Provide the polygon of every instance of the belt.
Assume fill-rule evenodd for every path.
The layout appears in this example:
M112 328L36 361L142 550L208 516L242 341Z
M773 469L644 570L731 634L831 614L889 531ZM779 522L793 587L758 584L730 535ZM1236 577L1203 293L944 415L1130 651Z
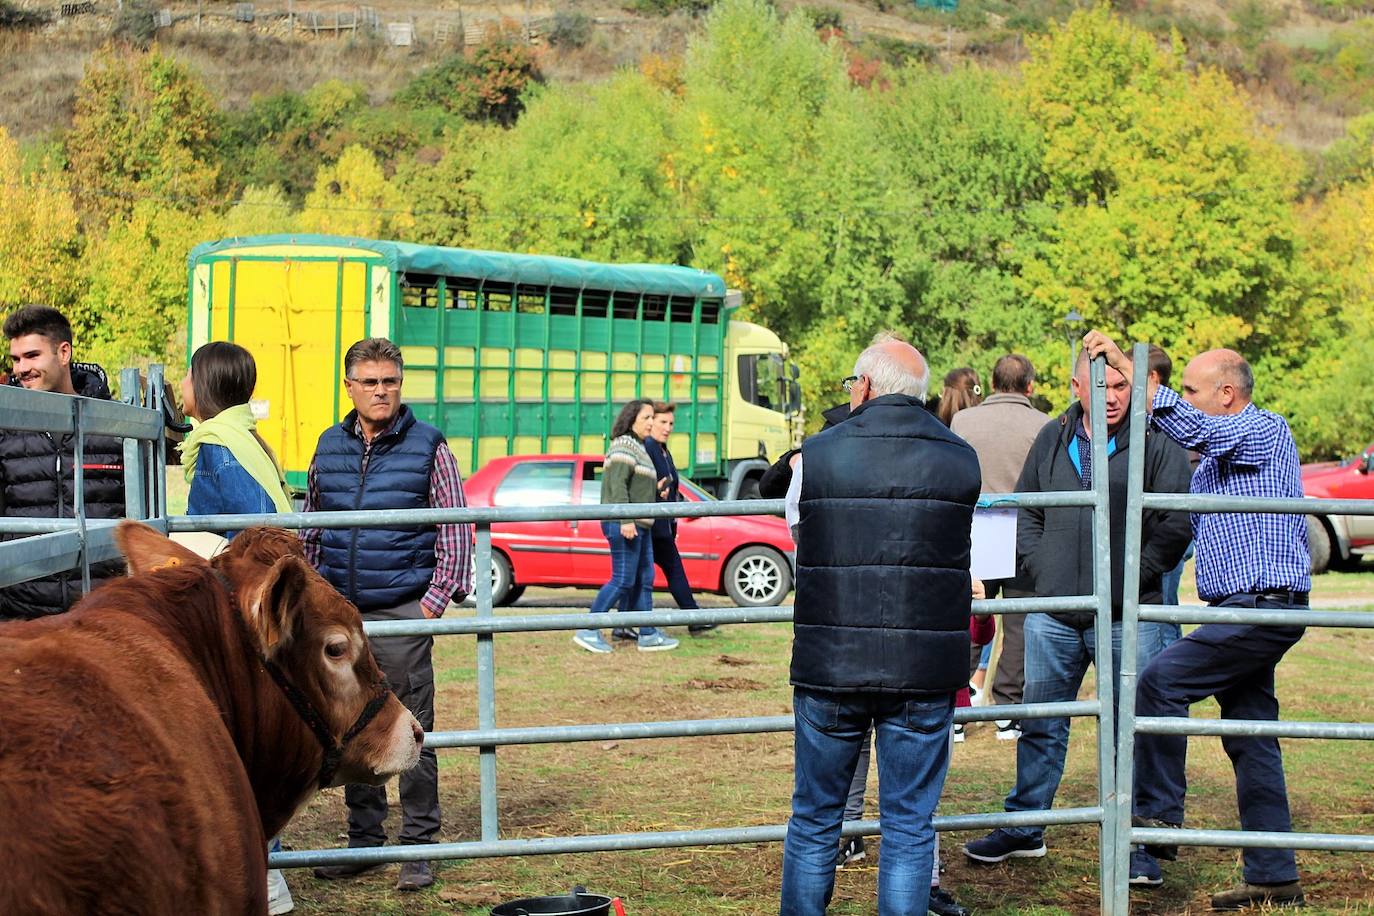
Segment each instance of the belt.
M1258 597L1275 600L1291 605L1307 606L1309 602L1309 592L1286 589L1267 589L1262 591L1251 593Z

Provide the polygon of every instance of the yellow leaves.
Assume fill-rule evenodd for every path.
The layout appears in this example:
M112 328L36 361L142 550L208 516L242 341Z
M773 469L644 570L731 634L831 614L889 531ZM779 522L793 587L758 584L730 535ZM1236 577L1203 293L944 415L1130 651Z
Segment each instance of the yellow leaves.
M298 221L301 228L312 232L373 238L399 235L416 224L401 194L386 178L373 152L360 145L346 147L336 163L323 165L317 172L314 189L307 197Z
M597 223L597 219L594 211L588 210L582 211L583 227L589 229L594 227Z
M56 170L44 168L29 176L22 174L18 146L0 126L0 311L29 302L40 302L62 308L74 299L80 289L79 268L82 242L76 209L64 177Z

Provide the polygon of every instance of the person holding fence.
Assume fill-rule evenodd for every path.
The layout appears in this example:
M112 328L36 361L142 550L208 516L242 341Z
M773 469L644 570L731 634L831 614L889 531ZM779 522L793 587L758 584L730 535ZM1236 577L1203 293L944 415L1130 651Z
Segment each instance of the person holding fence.
M249 403L256 384L256 364L248 350L229 342L210 342L194 352L188 371L181 384L183 406L194 427L180 445L184 475L190 485L186 515L250 514L292 511L282 471L274 453L258 434ZM268 870L268 916L278 916L292 911L295 905L281 869ZM268 852L281 851L280 838L273 837ZM231 539L237 532L227 530L225 537Z
M878 913L919 914L927 912L935 842L932 818L949 764L955 692L968 682L971 526L981 478L975 452L923 408L930 373L922 355L908 343L887 339L863 351L845 385L852 398L847 420L806 440L792 469L787 520L798 532L797 587L794 602L794 639L790 670L795 725L794 790L784 849L780 904L783 916L823 914L831 899L845 802L865 735L873 726L881 776L880 815L883 845L878 882Z
M403 360L399 347L387 338L368 338L353 344L344 355L345 389L355 408L321 435L309 469L305 511L383 511L393 509L458 508L466 505L457 463L441 431L418 420L401 399ZM442 615L451 601L460 601L473 590L472 527L466 523L433 525L301 530L306 557L341 594L357 605L365 621L433 619ZM373 654L399 700L415 715L427 733L433 730L435 694L431 635L370 638ZM440 826L437 756L426 746L417 765L400 776L399 791L403 815L398 838L401 845L434 843ZM383 846L388 805L385 787L346 785L349 848ZM403 862L396 889L411 892L434 884L430 862ZM327 880L353 877L380 866L345 864L316 867L315 876Z
M1154 426L1179 444L1203 455L1190 490L1201 495L1303 498L1297 445L1284 418L1253 405L1253 370L1237 352L1221 348L1196 356L1183 370L1181 394L1163 385L1148 383L1148 402ZM1188 717L1190 705L1214 695L1224 719L1278 720L1279 706L1275 690L1275 667L1304 634L1304 627L1205 623L1168 647L1140 675L1136 713L1143 717ZM1272 609L1307 608L1311 582L1305 517L1299 514L1193 513L1197 594L1211 606ZM1271 737L1225 736L1221 741L1235 772L1240 825L1246 831L1290 832L1292 828L1279 741ZM1184 823L1187 736L1142 734L1136 737L1133 823L1143 827L1176 827ZM1293 850L1249 847L1243 849L1244 884L1211 897L1213 909L1232 910L1258 905L1301 906L1305 902ZM1157 859L1176 859L1177 846L1145 846L1132 852L1130 883L1152 887L1163 882ZM1084 337L1084 348L1131 379L1132 363L1106 333L1092 330Z
M1079 401L1038 433L1016 486L1016 492L1052 492L1092 488L1097 475L1106 473L1110 492L1109 545L1111 565L1112 648L1111 669L1114 685L1119 685L1127 479L1129 458L1129 384L1115 368L1106 370L1106 467L1094 467L1092 457L1089 360L1080 352L1071 386ZM1017 550L1020 567L1039 597L1093 594L1097 539L1091 506L1023 508L1018 511ZM1075 701L1089 664L1097 666L1096 615L1090 612L1030 613L1025 622L1025 704ZM1003 806L1008 812L1050 810L1064 773L1071 721L1066 717L1024 719L1017 749L1016 781ZM1142 519L1141 593L1157 602L1163 573L1174 567L1183 553L1189 537L1187 513L1151 511ZM1008 859L1046 856L1043 826L1000 828L965 845L965 855L977 863L1000 863ZM1162 435L1147 435L1144 449L1145 489L1152 492L1185 492L1189 483L1185 452ZM1138 656L1145 662L1161 650L1157 624L1142 624Z
M653 401L638 399L629 402L620 412L612 426L612 441L604 462L600 502L604 504L653 503L667 482L659 478L657 470L644 445L653 428L654 408ZM622 521L609 520L601 522L601 528L609 544L612 563L611 579L600 589L591 606L590 614L606 613L614 606L627 607L636 611L652 611L653 567L652 519L633 519ZM661 651L675 649L680 643L653 627L639 627L637 642L639 651ZM585 628L576 631L573 642L589 652L604 654L614 651L596 628Z
M6 517L41 518L73 518L75 513L75 434L52 435L42 432L0 428L0 509ZM40 305L27 305L10 314L2 324L12 362L8 385L27 389L110 400L111 394L105 372L97 364L73 362L73 333L68 319L57 309ZM122 440L106 436L86 436L84 442L82 467L85 516L94 519L116 519L125 516L124 459ZM0 620L36 618L66 612L82 595L82 576L79 568L0 588ZM125 573L123 561L112 561L91 567L91 586ZM21 536L0 535L5 541Z

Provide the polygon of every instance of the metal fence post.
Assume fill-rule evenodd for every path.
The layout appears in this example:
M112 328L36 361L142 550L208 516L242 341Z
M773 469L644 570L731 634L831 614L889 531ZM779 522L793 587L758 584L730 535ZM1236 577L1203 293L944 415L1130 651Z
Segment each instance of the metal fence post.
M496 747L492 745L483 745L479 750L480 819L482 842L496 841L499 837ZM495 729L495 683L494 634L477 634L477 677L478 727L482 730ZM479 523L476 527L475 585L476 589L476 616L481 617L493 617L491 568L492 564L491 529L489 523Z
M159 437L149 443L152 452L150 465L155 470L150 495L150 517L163 518L167 517L166 490L166 458L165 437ZM159 417L165 417L163 388L164 382L163 366L159 364L151 364L147 371L147 406L155 410Z
M1138 673L1140 548L1143 534L1143 512L1141 508L1144 480L1146 427L1149 421L1147 399L1148 344L1136 343L1133 353L1134 368L1130 408L1130 432L1125 533L1124 538L1123 607L1120 685L1117 708L1116 798L1111 814L1116 820L1116 845L1102 854L1114 857L1115 869L1113 887L1103 890L1104 897L1110 892L1117 913L1129 913L1129 884L1131 820L1133 812L1133 784L1135 703Z
M85 447L82 408L84 402L83 398L73 398L72 403L75 444L73 463L73 509L76 522L80 548L79 552L83 595L90 591L90 564L87 539L86 514L84 500L84 451ZM58 484L60 494L61 480Z
M1114 849L1116 826L1111 804L1115 791L1113 689L1113 647L1110 520L1109 503L1110 481L1108 462L1106 414L1106 358L1099 357L1090 361L1090 414L1092 461L1094 564L1094 595L1097 600L1094 650L1098 701L1099 805L1103 811L1100 827L1100 889L1101 911L1104 915L1116 913L1109 890L1114 886L1115 859L1109 852Z
M125 513L128 518L146 518L148 505L147 495L150 472L147 460L148 447L143 440L127 438L123 441L125 502ZM121 371L120 382L122 400L136 407L142 406L142 394L139 383L138 369L130 367Z

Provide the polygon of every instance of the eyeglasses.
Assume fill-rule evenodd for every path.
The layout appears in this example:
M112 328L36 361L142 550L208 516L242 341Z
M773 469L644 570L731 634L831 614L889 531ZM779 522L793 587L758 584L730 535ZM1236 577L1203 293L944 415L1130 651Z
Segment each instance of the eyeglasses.
M861 380L866 380L866 376L860 375L852 375L842 380L842 386L845 392L852 393L854 386Z
M402 378L396 376L380 378L351 378L347 380L359 386L366 392L373 392L380 387L384 390L395 390L401 386Z

